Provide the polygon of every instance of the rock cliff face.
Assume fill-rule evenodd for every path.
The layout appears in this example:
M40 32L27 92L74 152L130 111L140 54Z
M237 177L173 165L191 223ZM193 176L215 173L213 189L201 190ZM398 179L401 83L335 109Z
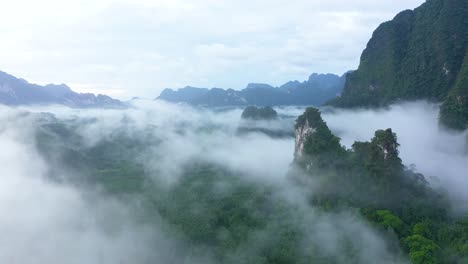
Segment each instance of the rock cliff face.
M311 127L308 120L306 120L304 124L296 127L295 134L295 153L294 155L296 159L301 159L304 155L304 149L305 143L308 137L317 131L316 130L315 128Z
M399 157L399 153L398 149L399 145L397 141L397 137L390 127L389 129L383 130L379 130L375 132L375 136L372 140L371 143L375 145L383 154L383 160L386 162L392 162L394 161L401 164L401 160Z
M307 172L320 172L332 170L361 167L363 173L380 177L384 180L392 180L391 177L396 177L404 171L404 167L399 155L397 136L391 128L384 130L377 130L374 136L370 142L355 142L351 149L347 149L340 144L340 139L331 132L326 123L321 117L320 110L313 108L308 108L303 115L299 116L296 122L295 133L295 143L294 164L299 168Z
M397 15L393 20L382 24L377 28L362 54L359 69L348 75L341 98L335 100L331 104L342 107L383 106L402 100L416 100L425 99L438 102L445 102L441 119L442 123L453 128L465 128L468 121L468 103L464 101L468 92L463 85L467 71L463 69L463 65L468 59L468 0L428 0L415 10L406 10Z
M455 128L453 129L463 130L468 128L468 48L465 57L464 62L454 89L451 91L441 107L440 119L441 123L448 127Z
M295 132L295 161L300 164L306 167L314 164L319 167L326 167L331 165L333 160L342 154L345 150L340 144L340 139L332 134L326 123L322 118L319 110L315 108L308 108L303 115L299 116L296 121Z

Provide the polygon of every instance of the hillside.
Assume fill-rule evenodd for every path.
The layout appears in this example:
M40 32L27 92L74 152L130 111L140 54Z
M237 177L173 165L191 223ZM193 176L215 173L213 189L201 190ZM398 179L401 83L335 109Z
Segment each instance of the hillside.
M55 104L64 105L72 107L102 107L119 108L124 107L123 103L108 96L104 95L96 95L88 93L77 93L73 91L65 84L57 85L51 84L44 86L30 83L23 79L19 79L0 70L0 104L11 105L36 105Z
M348 75L342 97L331 102L332 105L343 107L382 106L401 100L412 100L425 99L438 102L444 102L442 109L441 122L453 128L465 128L468 120L467 113L468 105L467 100L466 77L467 71L461 68L466 68L468 40L468 0L429 0L414 10L407 10L400 13L391 21L383 23L377 28L362 55L358 70Z
M342 90L345 78L332 74L315 74L310 75L308 80L303 82L295 81L290 81L279 87L274 87L268 84L254 83L249 84L246 88L240 91L229 89L211 88L213 89L189 87L182 88L175 91L171 89L165 89L157 99L178 103L183 102L194 105L215 106L242 106L251 105L266 106L289 105L321 105L327 101L336 97Z
M404 252L413 264L442 263L467 263L467 239L468 232L466 219L454 217L450 213L444 192L437 188L427 180L425 176L407 168L400 157L397 135L391 129L377 130L371 140L366 142L355 141L350 149L345 149L340 143L340 138L334 135L322 118L319 109L309 108L297 120L296 127L295 164L305 175L322 184L311 196L310 201L317 207L333 210L347 206L354 208L372 224L383 231L382 235L395 238L396 252ZM298 181L308 182L298 177ZM405 262L388 262L392 263L407 263Z
M275 133L256 131L236 134L232 116L241 112L198 111L187 106L172 106L170 114L135 108L131 114L125 111L113 111L112 115L62 117L49 113L17 113L17 118L7 118L2 121L11 127L13 123L23 124L28 120L35 128L33 136L38 154L37 159L28 160L31 164L43 158L49 166L44 175L55 185L83 187L83 195L100 207L86 207L84 213L61 197L50 202L54 208L61 205L72 209L75 217L66 217L65 227L70 227L69 219L97 219L99 228L111 233L112 242L119 233L137 233L121 251L127 257L131 242L144 249L137 252L145 257L143 262L130 260L122 263L158 263L162 256L153 252L171 253L164 257L164 263L258 263L262 264L313 263L359 264L366 263L412 263L417 264L440 263L468 263L468 218L463 215L453 215L447 195L450 190L443 190L422 174L406 167L400 155L400 141L392 129L377 130L369 141L357 141L347 149L329 127L318 108L308 108L294 123L282 123L287 128L296 129L291 138L280 137ZM112 209L129 212L128 216L119 217L100 203L113 200ZM149 236L163 235L164 240L142 240L146 237L137 231L142 225ZM46 215L46 227L56 224L57 220ZM34 205L44 208L43 199L34 199ZM201 257L209 256L209 262L191 262ZM101 196L88 195L94 189L102 190ZM71 240L69 232L53 233ZM169 243L176 243L176 250L164 247ZM129 223L115 224L126 219L133 219ZM82 233L84 225L78 225L77 232ZM13 191L12 197L26 193ZM45 236L45 245L50 242L49 236ZM143 117L147 121L135 126ZM10 134L2 132L3 139ZM263 120L249 120L259 123Z

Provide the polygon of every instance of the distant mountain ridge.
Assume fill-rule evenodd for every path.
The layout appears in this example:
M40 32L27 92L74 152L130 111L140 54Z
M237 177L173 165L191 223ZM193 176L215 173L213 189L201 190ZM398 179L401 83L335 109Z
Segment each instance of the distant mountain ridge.
M179 103L183 102L193 105L216 106L238 106L249 105L266 106L289 105L321 105L327 101L336 97L343 90L346 75L340 76L332 74L319 74L315 73L310 76L308 80L303 82L295 81L290 81L279 87L274 87L268 84L256 83L249 83L246 88L240 91L229 89L214 88L210 89L206 88L198 88L189 86L177 90L165 89L157 99L172 102Z
M82 108L93 107L116 108L121 108L125 106L122 102L105 95L96 95L88 93L77 93L73 91L65 84L57 85L51 84L43 86L29 83L26 80L17 78L9 74L0 71L0 104L11 105L33 105L56 104Z
M349 75L341 97L331 102L332 105L342 107L383 106L401 100L414 100L425 99L438 102L443 102L441 109L441 122L450 127L458 129L466 129L468 124L468 0L429 0L414 10L406 10L400 13L391 21L383 23L376 29L362 54L359 69Z

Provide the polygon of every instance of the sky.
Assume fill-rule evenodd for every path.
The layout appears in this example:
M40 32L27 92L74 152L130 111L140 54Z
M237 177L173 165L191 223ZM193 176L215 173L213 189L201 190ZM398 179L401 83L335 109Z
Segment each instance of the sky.
M128 99L134 97L155 98L165 88L177 88L188 86L242 89L250 82L268 83L277 86L291 80L306 80L312 72L341 74L358 66L361 53L376 27L382 22L392 19L398 12L419 6L425 0L224 0L88 0L74 1L52 0L0 0L0 70L37 84L64 83L79 92L103 93L120 99Z

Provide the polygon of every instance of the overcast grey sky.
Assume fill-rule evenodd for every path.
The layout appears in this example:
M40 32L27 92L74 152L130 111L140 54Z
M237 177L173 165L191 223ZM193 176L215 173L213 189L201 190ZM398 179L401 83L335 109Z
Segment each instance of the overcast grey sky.
M86 0L78 1L56 0L0 0L0 70L37 83L66 83L76 91L103 93L122 99L138 96L153 98L157 96L164 87L176 88L188 85L203 87L217 87L241 89L249 82L262 82L279 85L289 80L305 80L311 72L342 74L346 71L357 67L360 55L373 31L380 23L393 18L399 11L418 7L425 0L197 0Z

